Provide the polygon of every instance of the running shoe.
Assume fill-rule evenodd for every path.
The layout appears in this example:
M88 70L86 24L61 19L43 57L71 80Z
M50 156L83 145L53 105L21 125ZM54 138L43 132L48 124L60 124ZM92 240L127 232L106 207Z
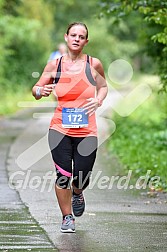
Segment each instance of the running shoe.
M85 209L85 202L84 198L83 193L78 194L80 195L73 194L72 199L72 204L73 212L76 217L78 217L82 215Z
M74 217L70 214L71 215L66 215L63 220L62 223L61 228L61 232L64 233L74 233L75 231L75 221Z

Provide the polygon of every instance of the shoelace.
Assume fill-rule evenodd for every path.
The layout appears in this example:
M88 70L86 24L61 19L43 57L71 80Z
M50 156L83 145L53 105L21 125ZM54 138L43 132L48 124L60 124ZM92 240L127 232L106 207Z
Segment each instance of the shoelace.
M74 220L73 216L69 215L67 217L66 215L63 221L65 223L68 225L70 223Z
M73 203L76 204L81 205L83 203L84 199L82 192L81 194L77 195L73 195Z

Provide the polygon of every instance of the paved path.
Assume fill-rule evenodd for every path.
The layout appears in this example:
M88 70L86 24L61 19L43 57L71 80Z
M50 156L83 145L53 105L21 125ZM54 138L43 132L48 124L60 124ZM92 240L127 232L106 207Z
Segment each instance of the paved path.
M26 126L29 117L27 113L26 117L19 115L13 118L0 120L0 251L20 251L45 251L43 252L57 251L54 245L50 239L45 231L41 228L37 222L30 213L28 208L20 198L19 193L9 187L8 182L7 166L10 161L8 154L9 154L11 145Z
M54 193L54 169L47 143L47 131L49 122L49 118L45 118L40 109L34 116L39 119L32 119L32 115L28 117L25 112L26 121L16 119L16 125L11 124L9 119L7 127L9 131L11 126L19 132L9 151L6 166L10 180L17 189L21 199L20 203L24 206L22 210L24 213L24 208L29 209L33 223L39 224L44 236L46 248L50 246L50 251L52 251L53 245L61 252L95 252L106 252L115 251L122 252L131 251L148 252L167 251L167 200L165 194L153 195L157 197L151 197L143 192L141 193L134 190L124 190L117 189L118 185L116 181L112 184L112 179L114 175L120 175L121 168L117 158L106 152L105 145L102 144L99 149L97 159L95 165L90 188L85 191L86 201L86 209L85 214L81 217L76 219L76 234L60 234L61 215ZM99 124L101 139L107 138L105 129L107 126L105 119L100 119ZM5 179L3 186L4 190L9 190ZM8 203L6 209L10 208Z

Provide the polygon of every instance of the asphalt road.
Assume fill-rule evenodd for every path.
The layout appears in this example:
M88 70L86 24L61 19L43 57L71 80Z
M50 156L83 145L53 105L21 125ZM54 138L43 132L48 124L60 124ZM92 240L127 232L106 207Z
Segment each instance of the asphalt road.
M102 144L99 147L97 158L92 176L90 187L85 191L86 205L86 210L83 216L76 219L76 234L62 234L60 231L61 219L61 215L54 192L54 168L47 144L47 133L50 119L49 110L44 115L42 108L39 109L25 110L11 118L7 118L0 121L1 137L2 141L0 147L0 152L4 162L1 161L1 173L3 177L1 175L1 195L0 199L1 209L1 214L4 210L1 220L1 237L3 235L0 245L0 251L24 251L28 250L39 251L82 252L108 252L112 251L125 252L129 251L148 252L167 251L167 199L166 194L160 192L151 194L146 191L135 189L135 181L131 180L126 184L128 174L124 174L116 157L106 151L105 140L111 137L107 130L108 125L105 118L98 119L99 131ZM13 235L12 226L9 228L7 237L3 231L11 223L7 213L13 209L23 217L13 216L11 221L17 221L18 227ZM32 224L32 226L36 231L32 232L28 232L29 238L25 237L19 230L23 226L27 231L32 229L28 224ZM113 126L114 132L114 124L110 121Z

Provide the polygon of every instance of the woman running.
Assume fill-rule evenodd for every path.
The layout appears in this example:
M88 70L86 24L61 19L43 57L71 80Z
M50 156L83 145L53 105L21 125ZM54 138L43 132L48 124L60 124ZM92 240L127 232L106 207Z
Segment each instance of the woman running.
M32 90L33 95L37 100L48 96L53 92L57 99L57 106L50 124L49 134L48 138L53 160L55 165L57 177L55 184L55 191L62 215L61 232L75 232L75 220L73 215L77 217L81 216L85 209L85 202L83 192L89 184L89 180L96 157L97 145L97 127L96 123L95 112L102 103L107 94L107 87L103 67L99 59L87 55L83 53L83 49L88 42L88 31L87 27L84 23L76 22L70 24L64 37L68 50L67 54L58 59L52 61L47 64L39 80L34 86Z

